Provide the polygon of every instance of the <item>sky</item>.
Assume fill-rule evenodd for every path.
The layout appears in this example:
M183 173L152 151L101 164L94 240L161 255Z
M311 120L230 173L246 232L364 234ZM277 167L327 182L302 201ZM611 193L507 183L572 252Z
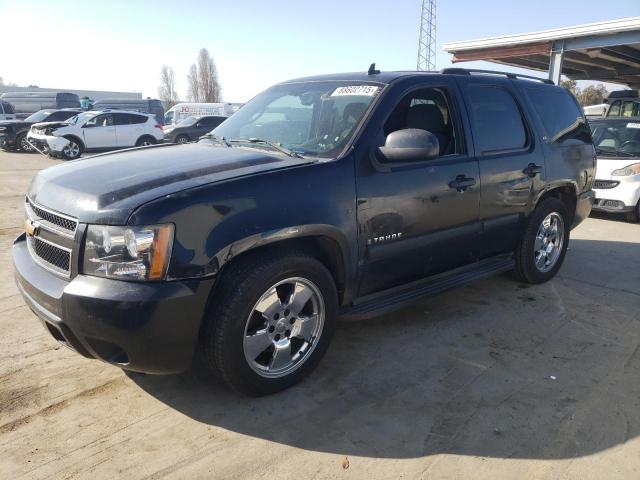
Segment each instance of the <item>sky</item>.
M410 70L416 67L421 0L323 0L218 1L214 0L140 0L78 1L0 0L0 36L4 44L0 53L0 74L5 82L58 88L141 92L144 96L156 97L161 65L166 64L174 68L180 98L186 99L186 75L200 48L206 47L216 62L224 102L243 102L273 84L287 79L316 74L366 70L372 61L382 70ZM443 43L542 30L640 15L640 0L537 0L526 2L511 0L486 1L466 0L438 0L437 5L437 69L451 66L450 56L441 49ZM470 61L460 66L504 70L510 67Z

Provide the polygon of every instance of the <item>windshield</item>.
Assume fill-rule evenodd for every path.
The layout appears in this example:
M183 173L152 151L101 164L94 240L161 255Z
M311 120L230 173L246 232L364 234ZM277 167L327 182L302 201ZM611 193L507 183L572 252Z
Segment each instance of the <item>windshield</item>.
M70 118L63 123L65 123L73 125L78 123L82 124L86 121L95 116L95 113L87 112L85 112L74 116Z
M25 122L36 123L42 122L46 118L52 113L52 111L46 110L41 110L39 111L34 113L25 119Z
M198 121L199 117L194 116L190 116L180 121L176 126L179 127L191 126L195 124Z
M369 83L327 81L329 82L309 82L278 85L258 95L211 132L237 145L277 150L279 146L296 154L329 158L337 156L354 134L358 125L373 101L382 90L382 86Z
M591 127L593 140L597 153L604 155L640 156L640 118L634 121L605 120L596 122L591 122Z

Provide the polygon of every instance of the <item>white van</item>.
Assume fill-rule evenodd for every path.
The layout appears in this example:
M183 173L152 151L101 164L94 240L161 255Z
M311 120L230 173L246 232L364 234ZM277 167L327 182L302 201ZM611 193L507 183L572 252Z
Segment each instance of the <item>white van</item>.
M235 113L243 104L241 103L180 103L165 112L164 119L165 129L172 128L187 117L194 116L200 117L205 116L223 116L228 117Z

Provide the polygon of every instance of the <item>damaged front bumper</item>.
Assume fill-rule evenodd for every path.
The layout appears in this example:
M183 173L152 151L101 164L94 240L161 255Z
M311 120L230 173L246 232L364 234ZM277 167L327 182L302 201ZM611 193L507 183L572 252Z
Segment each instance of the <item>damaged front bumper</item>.
M57 157L61 157L64 149L71 142L65 138L51 135L46 135L29 132L27 139L32 146L42 153Z

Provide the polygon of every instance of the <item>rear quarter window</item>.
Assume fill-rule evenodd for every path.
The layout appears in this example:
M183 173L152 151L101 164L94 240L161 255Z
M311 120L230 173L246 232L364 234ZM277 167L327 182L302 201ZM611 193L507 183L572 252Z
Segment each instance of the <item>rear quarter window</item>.
M526 94L543 126L548 140L552 143L560 143L571 140L587 143L591 143L591 135L581 110L572 96L567 92L549 88L542 89L538 88L526 88Z

